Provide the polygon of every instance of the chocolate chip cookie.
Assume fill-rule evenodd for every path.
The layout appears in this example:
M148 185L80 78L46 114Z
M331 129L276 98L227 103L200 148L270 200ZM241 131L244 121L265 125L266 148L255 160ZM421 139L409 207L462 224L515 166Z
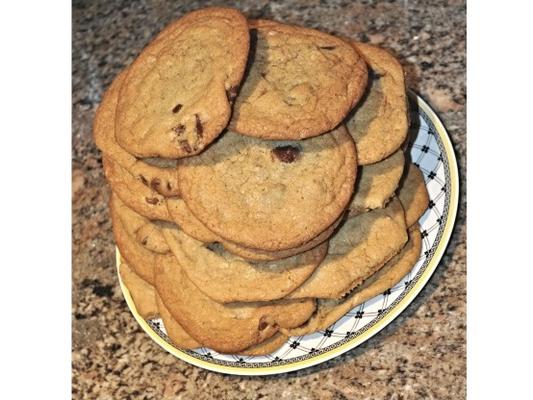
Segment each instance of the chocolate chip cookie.
M178 175L181 194L191 212L210 230L226 240L249 248L276 251L298 247L317 236L333 224L343 213L353 193L356 170L356 156L354 142L342 125L329 133L301 141L266 141L241 135L228 131L219 140L198 156L179 160Z
M190 336L176 320L164 304L160 297L156 291L155 298L159 313L165 327L167 334L172 341L177 347L185 349L192 349L201 347L203 346Z
M93 134L96 145L104 154L106 158L110 158L128 172L136 179L154 191L164 196L179 196L179 188L177 182L177 175L175 171L177 161L169 159L151 158L139 159L130 154L117 143L115 137L115 114L119 90L125 77L125 71L122 71L115 79L104 95L96 114L93 126Z
M367 81L367 70L365 62L355 49L340 39L317 30L283 24L266 20L250 20L250 25L252 40L248 73L236 101L230 127L234 131L245 135L276 140L294 140L315 136L331 130L337 126L358 101L364 92Z
M296 300L290 301L286 300L264 303L235 303L223 305L214 301L200 291L189 279L181 267L177 259L171 260L167 257L159 256L156 263L155 280L156 290L167 309L189 335L202 344L217 351L227 353L237 353L249 347L262 342L271 337L278 331L280 327L288 329L296 327L304 323L315 312L315 301L310 299Z
M282 298L302 284L314 271L325 257L327 250L327 243L301 254L277 261L251 263L226 251L221 245L201 243L186 234L174 225L166 224L159 225L168 244L188 277L202 292L214 300L221 303L237 302L268 301Z
M123 203L118 196L112 194L110 201L110 208L113 225L113 230L116 243L122 256L139 276L150 284L154 283L153 271L156 255L171 255L170 248L161 242L160 233L156 232L150 233L146 228L146 224L151 224L150 221L138 214ZM159 250L156 252L152 250L155 246Z
M159 295L156 294L156 300L160 315L166 330L167 334L176 346L183 349L192 349L201 347L203 346L189 335L170 313L162 301ZM273 352L280 347L286 342L287 338L286 336L280 333L276 333L276 334L262 342L252 346L239 352L239 354L257 356L269 354Z
M173 23L163 30L156 39L147 46L129 68L120 90L116 114L115 133L117 142L130 153L138 157L180 158L199 153L220 134L227 125L231 115L231 103L236 95L245 69L249 47L248 25L244 16L237 10L222 8L206 8L188 14Z
M409 231L409 240L402 250L386 264L351 292L341 299L324 299L318 300L316 313L302 326L293 329L283 330L287 335L294 336L299 336L325 329L341 318L349 311L356 306L394 286L407 274L416 263L420 255L421 249L421 235L418 225L414 225Z
M113 191L126 205L145 217L156 220L170 220L165 197L150 187L143 184L124 168L114 160L103 155L103 165L104 173Z
M358 164L363 165L372 164L384 159L396 151L406 139L408 128L408 108L403 69L399 62L387 51L371 45L350 41L352 45L364 58L368 65L369 70L368 87L364 96L346 121L346 127L355 140L358 154Z
M304 284L287 296L287 298L340 298L347 292L375 272L402 249L407 240L406 228L403 208L397 199L393 199L384 209L376 209L348 219L330 240L328 254L317 270L313 274Z
M188 208L184 201L178 198L166 199L169 214L172 219L186 234L199 241L206 243L216 243L220 244L228 251L247 260L258 261L269 261L278 260L302 253L314 248L327 240L332 234L341 221L341 217L329 227L317 236L309 241L298 247L279 251L270 251L250 248L242 246L224 239L211 231L196 218Z

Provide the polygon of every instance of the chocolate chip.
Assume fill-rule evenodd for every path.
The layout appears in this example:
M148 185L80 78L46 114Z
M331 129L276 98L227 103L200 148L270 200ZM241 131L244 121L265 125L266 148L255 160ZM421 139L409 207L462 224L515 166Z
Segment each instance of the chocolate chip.
M199 138L202 138L203 136L203 127L200 118L198 114L195 114L196 124L196 131Z
M146 202L150 204L155 205L159 203L159 200L156 198L150 198L146 197L145 200Z
M148 186L148 182L146 178L142 175L140 175L140 180L141 178L142 183Z
M157 189L161 182L159 178L153 178L150 183L151 188L155 190L157 190Z
M321 46L318 48L325 50L332 50L336 49L336 46Z
M181 124L180 124L171 129L177 134L179 134L178 135L183 133L184 131L185 133L185 125Z
M167 190L169 190L169 192L172 188L170 182L167 181L166 187L167 185Z
M292 163L300 157L300 149L297 147L289 145L285 146L280 146L273 149L272 148L272 152L277 159L284 163Z
M177 113L181 110L182 106L182 104L177 104L172 110L173 113Z
M191 149L190 145L187 140L180 140L178 144L182 149L184 151L187 153L191 153L192 149Z
M149 238L145 237L141 240L141 244L144 245L146 245L148 241L148 239Z
M237 96L238 90L239 89L238 86L233 86L226 90L227 97L229 101L229 102L233 102Z

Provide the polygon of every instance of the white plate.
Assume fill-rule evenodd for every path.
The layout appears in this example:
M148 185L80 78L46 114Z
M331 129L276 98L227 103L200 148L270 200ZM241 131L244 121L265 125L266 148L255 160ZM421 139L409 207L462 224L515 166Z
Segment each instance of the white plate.
M419 166L424 175L430 199L430 207L419 221L423 239L421 256L416 264L400 283L384 293L375 297L356 307L326 330L299 337L292 337L277 351L267 356L253 356L223 355L206 348L191 350L183 350L175 347L166 335L164 325L160 319L156 319L145 321L138 313L127 289L120 280L120 285L127 303L136 320L154 341L173 355L189 363L209 370L236 375L264 375L275 374L303 369L329 360L356 347L377 333L394 320L414 299L432 275L444 253L452 232L458 205L459 183L457 165L452 145L444 127L428 104L418 96L412 95L413 100L411 120L414 127L409 151L412 162ZM120 266L120 258L117 248L117 271Z

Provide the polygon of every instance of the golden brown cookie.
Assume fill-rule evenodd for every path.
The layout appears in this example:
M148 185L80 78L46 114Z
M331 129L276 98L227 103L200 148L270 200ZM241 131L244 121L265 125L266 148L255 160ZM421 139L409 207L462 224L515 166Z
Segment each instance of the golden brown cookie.
M400 253L393 258L386 264L351 292L341 299L331 299L319 300L316 313L303 325L294 329L284 330L284 333L290 336L299 336L325 329L334 323L352 309L356 306L394 286L408 273L418 260L421 250L421 237L418 225L414 225L409 231L409 240Z
M122 256L139 276L150 284L154 283L153 270L156 257L158 253L151 250L154 246L148 243L161 242L156 233L151 235L142 227L149 221L127 207L117 196L113 194L110 200L110 208L113 225L113 230L116 244L119 249ZM170 255L170 248L165 248L161 245L156 246L162 251L167 250L166 253L159 252L159 254L166 254ZM137 234L141 228L142 235ZM141 239L147 237L146 241Z
M298 247L279 251L270 251L248 248L226 240L212 232L195 217L188 208L183 200L179 198L170 198L166 200L169 213L174 222L188 235L195 239L205 243L220 243L227 251L245 259L255 261L269 261L278 260L302 253L316 247L328 239L332 234L341 221L341 217L324 231L314 238Z
M325 257L327 250L327 242L321 245L301 254L275 261L252 263L232 254L225 250L221 245L207 244L196 240L186 234L175 225L165 224L159 224L164 236L173 253L179 261L186 275L203 293L219 303L265 301L282 298L302 284L314 271Z
M416 223L425 212L428 207L429 201L429 196L423 175L419 168L412 164L409 164L405 175L403 178L398 191L398 197L404 207L407 226L411 226Z
M147 249L153 252L161 254L167 254L171 251L162 233L153 222L143 218L144 219L143 223L135 232L135 239L140 243Z
M179 196L179 187L177 183L176 164L175 160L151 158L145 159L139 159L130 154L117 143L115 137L115 112L118 99L119 90L125 76L125 71L122 71L115 79L104 95L101 103L96 113L93 126L93 135L96 144L106 157L111 159L132 175L132 177L151 189L164 196Z
M183 328L172 316L162 301L160 297L156 291L155 297L159 313L165 327L168 336L177 347L185 349L192 349L201 347L203 346L190 336Z
M128 290L132 298L138 313L145 319L156 317L159 313L155 298L155 288L143 279L122 259L119 269L121 280Z
M350 215L355 215L377 208L383 208L394 194L397 188L403 173L405 164L404 152L400 149L384 160L377 163L365 166L359 168L354 196L348 207Z
M353 41L349 41L363 57L369 66L369 79L367 91L346 122L347 129L355 140L358 156L358 164L363 165L372 164L384 159L396 151L402 144L407 136L408 126L408 106L404 78L404 73L401 65L390 53L378 47Z
M198 156L179 160L178 174L181 194L191 212L210 230L226 240L249 248L276 251L298 247L311 240L331 226L342 214L353 194L356 169L355 144L342 125L333 131L307 140L290 142L266 141L241 135L228 131L214 144Z
M126 204L140 214L148 218L158 220L170 220L165 200L166 198L153 189L145 185L141 182L133 177L129 172L112 159L108 158L104 155L103 160L103 165L104 173L110 185L113 192Z
M406 228L404 214L401 204L394 198L385 208L373 210L348 219L330 240L328 254L317 270L313 274L304 284L287 296L287 298L339 298L352 288L358 285L365 279L376 271L401 250L407 240Z
M168 336L176 346L185 349L192 349L202 347L202 345L192 338L172 316L162 301L157 292L155 296L159 312L162 319ZM283 345L286 341L287 337L281 333L277 333L273 336L258 344L252 346L239 352L242 355L257 356L269 354L273 352Z
M239 11L226 8L206 8L188 14L168 26L141 53L129 68L120 91L116 115L115 134L117 142L130 153L140 157L180 158L199 153L220 134L227 125L231 115L231 103L236 94L245 70L249 47L249 35L247 21Z
M234 107L234 114L230 123L230 129L245 135L274 140L295 140L315 136L334 129L343 119L364 93L367 80L367 69L364 60L352 47L340 39L319 31L296 26L292 26L266 20L249 20L252 38L252 45L250 67Z
M303 324L315 311L315 301L310 299L290 301L283 300L265 303L235 303L223 305L214 301L204 294L189 280L176 259L172 260L164 256L159 256L156 264L155 283L156 289L164 304L173 316L192 338L208 347L220 352L229 353L236 353L261 342L271 337L282 327L289 329Z

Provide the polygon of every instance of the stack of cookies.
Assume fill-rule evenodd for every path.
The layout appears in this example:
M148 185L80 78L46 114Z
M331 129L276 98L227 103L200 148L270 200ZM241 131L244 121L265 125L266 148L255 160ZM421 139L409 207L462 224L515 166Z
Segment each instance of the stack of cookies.
M383 49L313 30L265 20L247 20L238 10L209 7L186 15L165 28L112 83L100 105L94 123L94 138L103 155L104 172L112 189L110 204L115 239L122 258L120 274L143 318L161 317L171 340L180 348L208 347L223 353L268 354L281 346L289 336L306 334L326 328L355 306L395 285L415 265L421 250L421 238L417 221L427 208L428 196L421 172L406 160L402 148L408 132L408 113L403 71L397 60Z

